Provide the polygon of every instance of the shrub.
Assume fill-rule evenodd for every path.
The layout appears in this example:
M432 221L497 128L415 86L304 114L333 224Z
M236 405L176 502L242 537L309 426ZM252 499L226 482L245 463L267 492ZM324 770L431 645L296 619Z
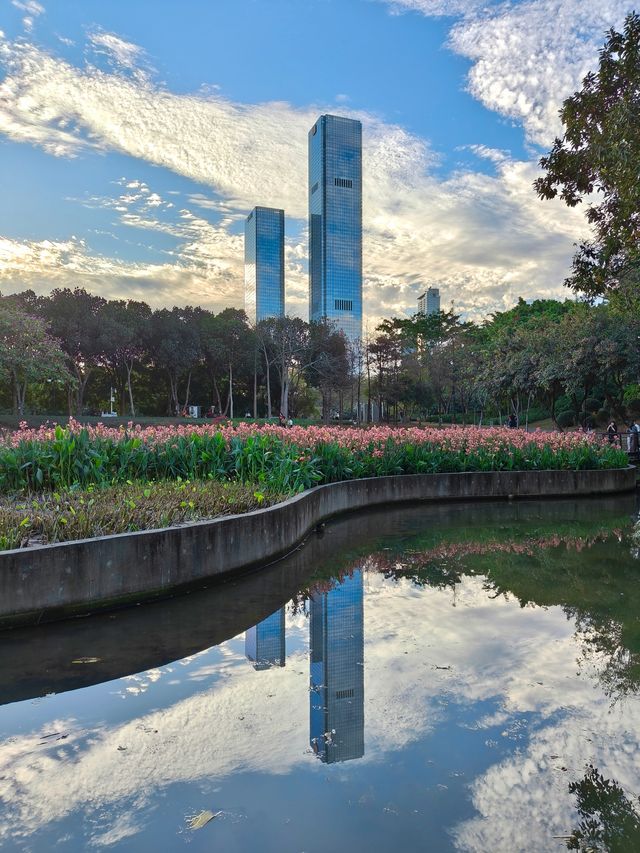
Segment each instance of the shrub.
M576 425L576 419L574 413L571 411L562 411L557 415L556 420L558 426L564 429Z

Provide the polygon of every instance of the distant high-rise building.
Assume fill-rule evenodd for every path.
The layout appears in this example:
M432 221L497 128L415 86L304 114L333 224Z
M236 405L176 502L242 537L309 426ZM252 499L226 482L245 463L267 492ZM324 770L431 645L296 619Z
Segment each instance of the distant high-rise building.
M329 320L352 342L361 338L362 332L362 126L358 120L323 114L309 132L309 229L310 321Z
M245 632L245 654L248 660L253 661L255 670L261 670L276 666L285 667L285 608L282 607L256 625Z
M311 666L310 717L310 741L315 753L327 764L363 757L364 753L364 640L363 617L363 583L362 572L357 570L329 592L312 594L310 602L310 650Z
M440 292L438 288L430 287L422 295L418 297L418 313L425 315L435 314L440 312Z
M270 317L283 316L285 311L284 254L284 210L255 206L245 221L245 310L251 323L255 323Z

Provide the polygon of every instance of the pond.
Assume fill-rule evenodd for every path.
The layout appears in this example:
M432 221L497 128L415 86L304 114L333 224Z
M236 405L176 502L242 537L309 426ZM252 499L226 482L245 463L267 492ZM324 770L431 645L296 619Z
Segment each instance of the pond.
M0 635L0 843L6 850L157 850L292 851L559 851L568 847L626 851L640 849L638 797L640 790L640 561L633 533L637 510L634 496L598 500L424 505L340 517L327 523L287 559L243 579L152 605Z

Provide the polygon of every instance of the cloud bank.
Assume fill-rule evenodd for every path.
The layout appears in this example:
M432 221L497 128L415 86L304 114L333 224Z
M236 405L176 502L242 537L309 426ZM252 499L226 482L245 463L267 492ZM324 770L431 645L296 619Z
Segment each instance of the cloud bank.
M0 134L12 140L37 146L55 157L88 157L114 152L131 157L133 181L136 163L152 164L193 181L194 193L175 210L176 253L157 264L129 263L94 253L87 241L19 241L6 237L0 257L0 287L5 291L36 285L44 291L54 284L83 284L107 295L136 295L157 304L197 302L215 310L243 302L243 256L239 222L255 204L283 207L293 222L287 246L287 302L290 313L307 315L306 175L307 133L319 113L337 109L321 104L298 108L284 102L236 103L215 93L177 94L155 81L141 48L112 33L97 31L88 36L91 50L108 55L108 71L89 63L80 68L28 42L0 39L0 65L7 74L0 84ZM476 146L476 155L493 160L495 174L466 168L441 179L434 168L438 161L427 141L379 117L340 106L339 111L361 119L364 126L364 231L365 306L370 328L382 317L415 310L417 294L427 285L439 284L446 302L473 319L508 307L519 297L561 297L574 243L586 235L581 211L537 199L530 185L538 173L536 165ZM451 31L451 48L472 59L469 90L489 108L523 124L530 141L546 144L552 133L558 104L594 60L603 27L621 17L623 4L617 0L597 0L584 12L574 0L535 0L515 6L429 0L395 0L389 8L432 15L455 13L459 19ZM119 224L155 232L165 229L156 217L132 214L118 194L104 200Z

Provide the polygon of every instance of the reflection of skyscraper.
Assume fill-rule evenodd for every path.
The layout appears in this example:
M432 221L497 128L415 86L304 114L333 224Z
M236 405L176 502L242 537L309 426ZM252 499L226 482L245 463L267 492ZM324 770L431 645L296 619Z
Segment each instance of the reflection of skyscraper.
M311 321L330 320L352 342L362 337L362 129L360 121L331 115L322 115L309 133L309 229L310 317Z
M254 667L257 671L275 666L285 666L285 608L282 607L265 619L245 632L245 653L247 658L254 663Z
M310 655L311 659L310 736L311 745L323 762L332 763L358 758L364 756L364 669L363 584L361 571L356 571L330 592L313 594L310 601Z

